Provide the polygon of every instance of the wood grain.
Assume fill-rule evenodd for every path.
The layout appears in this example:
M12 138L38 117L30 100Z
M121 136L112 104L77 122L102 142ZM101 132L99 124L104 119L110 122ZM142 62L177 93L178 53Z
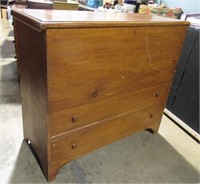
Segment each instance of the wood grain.
M48 61L49 65L48 70L48 98L50 102L48 109L49 112L59 111L64 108L69 108L99 99L103 99L111 96L118 95L125 92L129 92L159 84L164 82L171 81L179 55L185 31L184 27L159 27L155 28L149 27L143 28L112 28L108 29L104 28L86 29L47 30L48 44ZM98 91L99 94L97 98L91 98L94 91ZM78 75L73 75L75 71ZM68 45L67 49L64 45ZM52 43L57 43L56 45Z
M50 133L51 131L51 136L58 136L63 133L92 123L102 121L102 120L114 117L124 113L136 112L153 105L158 105L158 104L164 108L167 94L168 94L169 82L165 84L161 85L140 90L131 93L127 93L102 100L99 100L91 103L68 109L61 111L56 112L49 114L49 120L48 118ZM72 119L77 115L77 119ZM159 96L157 98L156 95L158 92Z
M141 111L135 113L131 113L127 115L118 117L114 119L108 120L100 123L96 123L81 129L75 130L68 133L60 139L56 139L52 141L52 164L51 166L56 168L61 165L79 157L80 156L85 154L91 151L101 147L114 141L129 135L136 131L140 131L144 129L145 126L150 128L154 126L154 124L159 123L161 119L162 108L159 106L154 106ZM77 144L77 148L74 149L72 148L73 144ZM150 116L152 113L152 119Z
M38 32L35 30L15 19L14 24L16 37L15 35L17 50L17 56L19 61L20 77L20 82L22 107L23 121L24 138L30 140L31 144L39 159L42 166L43 171L47 176L48 172L48 168L46 166L48 163L48 155L47 151L48 147L47 132L47 112L47 77L46 60L45 41L44 32L42 33ZM51 152L48 153L51 154Z
M137 14L123 13L100 12L80 11L64 11L54 10L26 9L25 6L20 5L16 5L12 7L12 14L17 18L24 19L25 22L29 24L36 29L40 30L44 30L54 28L65 28L74 27L78 28L95 27L130 27L135 26L133 27L158 26L158 25L165 26L177 26L179 25L188 26L190 22L184 21L178 21L180 20L154 15Z

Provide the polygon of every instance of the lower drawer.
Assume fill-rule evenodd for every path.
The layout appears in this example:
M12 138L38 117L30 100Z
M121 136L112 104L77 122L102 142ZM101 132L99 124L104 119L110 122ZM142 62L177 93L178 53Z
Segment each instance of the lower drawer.
M89 125L82 128L71 131L60 137L52 140L52 161L51 166L56 167L62 166L64 164L83 155L112 142L129 135L133 133L147 128L151 128L155 130L159 127L160 122L162 115L163 110L163 106L155 106L142 110L138 112L128 114L121 116L102 122Z

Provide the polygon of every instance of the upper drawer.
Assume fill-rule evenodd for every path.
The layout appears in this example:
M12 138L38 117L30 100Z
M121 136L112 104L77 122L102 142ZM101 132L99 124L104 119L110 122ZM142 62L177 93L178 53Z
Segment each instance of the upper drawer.
M157 86L140 90L125 94L93 102L93 103L86 104L76 107L57 112L51 113L48 116L49 128L51 136L52 137L68 131L96 122L104 121L106 119L114 118L118 116L124 115L131 112L135 112L144 109L153 105L157 105L158 104L164 108L165 101L168 93L169 83Z
M48 108L49 112L62 110L63 104L66 108L72 107L93 101L97 99L102 99L111 96L122 94L124 91L129 92L165 82L171 80L175 66L179 56L183 38L185 34L185 27L177 26L163 26L161 27L111 28L94 28L60 29L53 29L47 30L47 51L48 95L48 99L50 103ZM94 95L97 90L99 95Z

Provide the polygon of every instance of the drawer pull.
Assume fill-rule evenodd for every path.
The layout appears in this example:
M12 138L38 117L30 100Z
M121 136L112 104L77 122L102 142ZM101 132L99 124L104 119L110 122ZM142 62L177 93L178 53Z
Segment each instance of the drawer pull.
M72 144L72 149L76 149L78 145L76 144Z
M92 98L93 96L94 98L98 96L98 91L94 91L92 94Z
M72 116L72 119L71 119L73 123L77 122L78 120L78 115L76 115Z
M159 91L158 93L157 91L155 94L155 97L159 97L160 95Z

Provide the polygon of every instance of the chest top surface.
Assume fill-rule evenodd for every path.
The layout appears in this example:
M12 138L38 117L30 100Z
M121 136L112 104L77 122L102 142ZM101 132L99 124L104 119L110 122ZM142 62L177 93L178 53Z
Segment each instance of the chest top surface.
M68 11L64 10L32 9L26 9L25 6L19 5L15 5L12 9L12 13L14 18L25 22L29 24L38 29L44 30L50 28L54 28L77 27L124 27L141 26L174 25L188 25L188 22L154 15L135 14L125 13L98 12L82 11Z

